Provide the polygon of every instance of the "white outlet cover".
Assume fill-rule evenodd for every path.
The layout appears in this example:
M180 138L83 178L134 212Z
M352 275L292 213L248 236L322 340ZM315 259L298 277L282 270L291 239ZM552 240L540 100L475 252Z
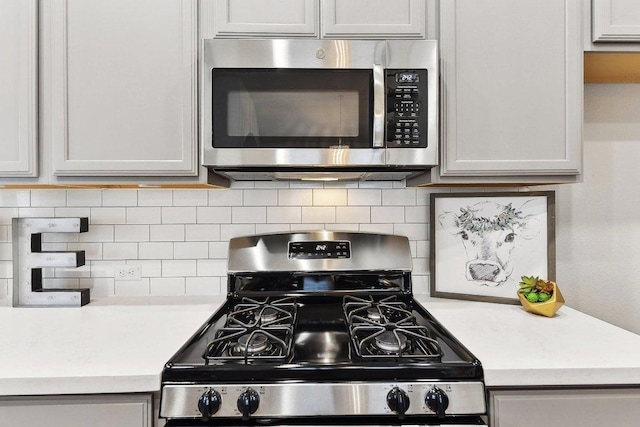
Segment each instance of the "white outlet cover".
M133 264L119 264L114 267L114 279L120 281L137 281L141 280L141 266Z

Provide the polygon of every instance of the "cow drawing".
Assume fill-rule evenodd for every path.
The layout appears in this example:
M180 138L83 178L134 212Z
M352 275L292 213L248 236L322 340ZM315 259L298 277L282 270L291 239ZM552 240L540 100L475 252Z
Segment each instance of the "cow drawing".
M528 202L524 203L519 210L514 208L511 203L505 205L491 201L483 201L469 206L460 208L460 212L445 212L439 215L438 219L441 225L460 238L466 252L467 260L465 267L465 275L466 279L479 285L490 286L497 286L507 281L514 268L514 254L517 240L521 238L530 239L539 233L539 229L535 225L539 220L533 215L524 215L522 209Z

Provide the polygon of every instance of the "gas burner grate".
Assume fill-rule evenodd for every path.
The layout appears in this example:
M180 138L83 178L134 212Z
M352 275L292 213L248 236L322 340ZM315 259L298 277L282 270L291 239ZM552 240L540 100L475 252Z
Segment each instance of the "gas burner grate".
M244 297L227 315L225 325L216 332L214 339L209 342L205 350L203 357L206 363L221 361L237 361L247 364L252 363L273 361L280 362L291 355L293 340L293 329L296 321L297 305L295 298L290 297L274 299L266 298L260 300Z
M429 329L417 324L416 316L410 311L407 305L395 296L390 296L376 300L371 296L365 298L346 296L343 300L343 309L349 332L350 338L356 353L360 357L369 359L410 358L414 360L441 361L443 353L440 346L436 340L430 337Z

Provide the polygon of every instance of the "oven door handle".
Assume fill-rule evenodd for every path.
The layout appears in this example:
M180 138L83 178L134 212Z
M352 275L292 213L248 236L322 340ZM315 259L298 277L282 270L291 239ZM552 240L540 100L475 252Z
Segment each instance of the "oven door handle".
M374 64L373 69L373 144L373 148L384 148L385 109L385 93L384 70L383 66L379 64Z

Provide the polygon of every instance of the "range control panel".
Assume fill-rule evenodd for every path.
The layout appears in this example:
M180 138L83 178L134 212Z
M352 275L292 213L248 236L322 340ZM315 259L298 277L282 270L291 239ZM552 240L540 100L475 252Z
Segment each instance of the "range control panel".
M404 147L417 148L427 147L427 113L426 109L427 89L427 70L398 70L386 69L385 83L387 92L386 133L386 139L387 147L398 148Z
M324 259L347 258L351 258L351 246L349 241L300 241L296 242L289 242L288 247L288 255L289 259Z

